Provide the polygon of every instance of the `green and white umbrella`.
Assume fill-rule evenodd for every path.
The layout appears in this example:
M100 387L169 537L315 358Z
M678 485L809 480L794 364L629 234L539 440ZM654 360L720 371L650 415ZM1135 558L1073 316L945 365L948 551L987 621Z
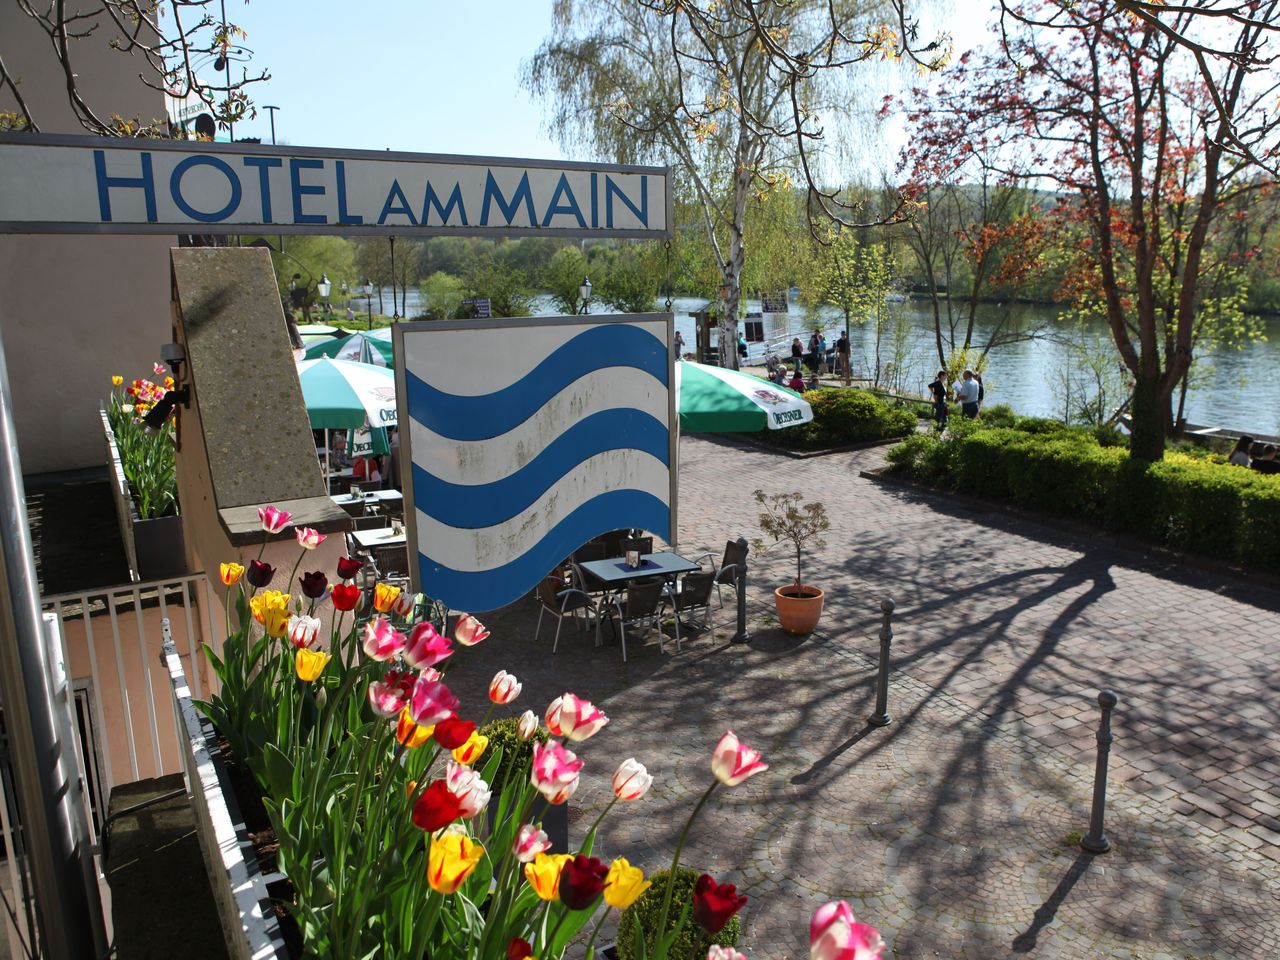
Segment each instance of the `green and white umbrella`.
M309 343L304 340L305 348L304 359L316 359L322 357L368 363L380 366L392 366L392 347L390 343L368 337L366 333L356 333L338 338L329 338Z
M389 368L350 361L322 358L297 362L297 369L310 422L313 429L356 429L367 423L382 427L396 425L396 396L394 372Z
M753 432L763 429L781 429L813 421L812 406L792 390L738 371L682 360L675 363L676 406L681 430L687 433Z

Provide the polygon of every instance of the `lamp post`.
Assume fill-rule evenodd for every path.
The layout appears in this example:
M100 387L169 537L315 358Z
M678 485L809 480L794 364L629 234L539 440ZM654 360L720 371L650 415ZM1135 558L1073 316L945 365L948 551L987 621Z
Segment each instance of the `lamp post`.
M329 298L331 290L331 284L326 274L322 274L321 280L317 282L317 293L324 301L324 313L327 318L330 313L330 309Z
M363 291L366 299L368 314L368 329L372 330L371 300L373 289L372 281L367 278L363 286Z
M589 277L584 276L583 282L579 285L579 292L581 300L580 315L587 315L589 312L589 305L592 287Z

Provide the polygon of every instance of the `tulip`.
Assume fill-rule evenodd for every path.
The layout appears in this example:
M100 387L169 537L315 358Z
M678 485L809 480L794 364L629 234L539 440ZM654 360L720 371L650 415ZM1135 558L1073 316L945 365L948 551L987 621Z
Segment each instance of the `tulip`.
M289 618L287 629L287 634L290 641L295 647L308 648L316 641L322 624L319 618L295 615Z
M391 612L402 619L406 619L411 616L416 605L416 601L417 595L401 591L391 605Z
M626 801L638 800L647 793L653 781L645 766L632 758L628 758L620 764L612 778L612 785L615 795L619 800Z
M431 738L434 728L430 726L421 726L415 723L407 709L402 708L399 713L396 732L396 739L408 749L415 749L425 743Z
M536 714L531 710L526 710L519 719L517 725L517 734L520 740L527 741L533 737L539 728L539 723Z
M513 853L517 860L523 863L528 863L534 860L538 855L550 850L552 844L547 834L534 824L523 824L519 829L513 848Z
M531 943L519 937L514 937L507 946L506 953L506 960L536 960L533 956Z
M878 931L869 925L857 922L848 903L844 901L836 901L822 905L813 916L810 927L811 960L879 960L885 945Z
M486 750L489 742L488 738L478 733L473 732L465 743L452 751L452 755L458 763L469 765L475 762Z
M120 375L114 375L110 378L113 385L118 386L123 383L123 377Z
M696 882L694 890L692 914L696 922L707 932L714 935L720 932L728 922L749 899L744 895L738 895L734 884L719 884L708 874L703 873Z
M561 735L572 741L582 741L591 737L609 722L605 714L592 704L569 692L558 698L559 705L553 724L550 708L548 712L548 727L557 735Z
M295 667L298 678L303 681L309 683L315 681L323 672L331 657L328 653L303 647L297 650L295 657Z
M603 890L609 870L598 858L578 854L564 864L562 869L559 886L560 899L568 908L578 910L586 909L593 905Z
M469 837L461 826L455 826L432 838L429 852L428 881L432 889L439 893L447 895L456 892L484 856L484 848Z
M475 722L462 720L455 716L450 716L436 723L434 737L439 744L446 749L453 750L462 746L470 739L476 728Z
M295 529L295 535L299 546L306 550L312 550L319 546L327 537L313 528L303 527Z
M413 690L414 679L412 675L391 669L382 680L370 682L367 692L368 701L372 710L379 716L389 718L398 715L405 707Z
M345 581L354 579L360 572L363 568L363 561L349 557L343 557L338 559L337 564L337 571L339 579Z
M563 701L563 697L557 697L548 707L545 713L544 717L546 725L550 733L554 736L563 736L559 721L561 705Z
M275 638L283 637L287 631L290 618L289 603L291 597L278 591L267 590L250 598L250 609L255 620L262 625L268 636Z
M651 881L645 880L642 869L632 866L625 858L619 857L611 863L605 882L604 899L608 905L620 910L625 909L633 904L645 891L651 885Z
M420 676L414 684L410 699L410 710L415 722L421 725L435 725L453 715L459 705L459 701L443 683L436 680L427 680Z
M390 611L393 603L400 595L400 588L384 583L377 583L374 588L373 606L378 613L386 613Z
M157 362L153 362L153 374L159 376L164 376L166 368L161 364Z
M362 637L362 645L366 654L374 660L384 662L404 650L406 639L403 633L397 632L385 618L376 617L366 622Z
M312 600L321 600L328 589L328 581L326 576L322 571L305 572L299 579L302 594Z
M331 601L335 609L344 612L354 610L362 598L362 592L359 587L349 584L341 583L333 586L331 593Z
M451 655L453 651L448 639L440 635L428 621L415 625L410 633L403 655L405 661L416 669L424 669L442 661Z
M733 731L729 730L723 736L714 750L712 760L712 770L717 779L727 786L735 786L752 776L769 768L767 763L761 762L759 752L740 743Z
M251 585L257 588L265 587L275 577L275 568L269 564L258 560L251 560L245 577Z
M474 646L489 636L489 632L476 618L469 614L465 614L455 623L454 640L464 646Z
M501 670L494 676L489 687L489 698L493 703L501 705L509 704L517 698L522 689L522 685L515 676Z
M459 818L461 814L461 803L458 797L449 790L444 780L433 780L423 791L414 803L411 815L412 822L421 830L431 833L441 829Z
M584 762L556 741L543 744L534 742L531 782L550 804L563 804L576 790Z
M469 767L458 763L450 762L447 767L446 783L450 791L460 800L460 814L463 818L471 819L487 808L491 797L489 785L478 773Z
M745 954L740 953L732 946L711 945L708 950L706 960L748 960Z
M559 885L563 865L572 859L572 855L539 853L531 863L525 863L524 870L526 879L540 899L547 901L559 900Z
M263 530L271 534L276 534L286 528L292 518L292 514L287 511L282 511L273 505L258 508L258 513Z
M236 584L245 572L245 567L238 563L220 563L220 579L223 584L229 586Z

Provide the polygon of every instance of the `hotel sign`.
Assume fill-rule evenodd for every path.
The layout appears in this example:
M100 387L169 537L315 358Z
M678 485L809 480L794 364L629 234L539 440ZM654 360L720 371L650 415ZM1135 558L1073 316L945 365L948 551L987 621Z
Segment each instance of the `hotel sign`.
M0 134L0 233L306 234L542 236L664 238L671 235L672 194L669 168L215 143L69 136Z

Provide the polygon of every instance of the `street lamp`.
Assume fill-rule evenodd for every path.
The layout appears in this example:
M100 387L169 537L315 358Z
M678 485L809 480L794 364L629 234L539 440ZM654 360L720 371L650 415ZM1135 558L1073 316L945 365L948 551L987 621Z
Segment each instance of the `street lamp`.
M327 318L330 313L329 297L331 290L331 284L326 274L322 274L321 280L317 282L317 293L325 302L324 313Z
M363 291L366 299L368 314L368 329L372 330L371 300L373 289L372 281L367 278L363 285Z
M581 308L579 312L582 316L588 314L590 298L592 290L592 285L588 277L584 276L583 282L579 285L579 292L581 300Z

